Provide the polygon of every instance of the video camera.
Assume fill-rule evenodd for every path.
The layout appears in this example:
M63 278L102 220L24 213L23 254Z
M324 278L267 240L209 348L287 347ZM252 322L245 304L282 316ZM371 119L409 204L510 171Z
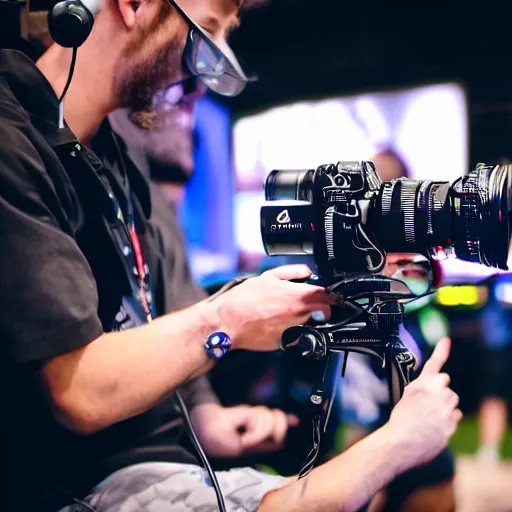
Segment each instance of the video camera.
M419 296L402 279L384 272L388 253L402 253L422 255L411 262L426 280L424 295L440 284L438 259L447 253L464 261L506 270L510 239L509 177L512 165L494 166L479 164L474 171L452 183L402 178L382 183L373 162L341 162L322 166L314 170L272 171L265 182L265 199L273 203L261 208L261 229L264 246L268 255L313 255L318 272L308 282L324 287L339 299L328 323L321 325L314 324L291 327L282 335L282 349L316 361L311 365L315 383L309 396L313 410L313 429L314 445L299 475L304 476L312 469L317 455L322 432L326 428L339 374L343 373L350 351L377 357L386 371L391 404L396 403L412 378L416 363L414 355L400 340L400 327L403 322L405 300L413 300ZM343 364L338 353L345 354Z
M506 268L510 236L508 194L508 165L494 167L479 165L474 171L451 184L447 182L419 181L404 178L382 183L372 162L341 162L322 166L315 170L293 171L271 171L265 185L266 201L289 200L301 202L286 207L269 205L261 209L261 225L263 241L268 255L313 254L319 276L326 280L353 275L378 274L384 267L387 253L416 253L432 258L440 248L453 248L459 259L476 262L493 267Z

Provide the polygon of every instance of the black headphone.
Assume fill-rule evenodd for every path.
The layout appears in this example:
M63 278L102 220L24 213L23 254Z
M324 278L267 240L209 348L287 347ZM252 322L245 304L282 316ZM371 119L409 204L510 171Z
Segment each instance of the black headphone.
M94 22L94 17L98 10L100 5L100 0L63 0L59 2L49 11L48 20L49 31L52 38L56 43L65 48L77 48L81 46L89 36L92 30Z

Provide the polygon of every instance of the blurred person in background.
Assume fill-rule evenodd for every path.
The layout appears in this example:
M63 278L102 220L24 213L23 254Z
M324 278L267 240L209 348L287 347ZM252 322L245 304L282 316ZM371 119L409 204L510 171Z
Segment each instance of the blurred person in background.
M217 505L210 478L194 457L169 441L169 398L178 387L209 370L217 357L230 349L276 351L283 329L308 321L318 309L328 318L333 300L322 288L289 281L307 279L312 273L305 266L282 267L245 282L210 301L203 301L177 313L166 314L161 242L150 220L151 196L139 170L125 157L121 142L104 121L108 114L123 106L144 114L140 122L147 128L158 125L161 113L152 104L156 93L197 73L212 89L224 86L221 92L229 96L246 83L227 43L228 30L237 24L238 3L231 0L137 0L105 0L96 16L93 31L77 53L74 77L63 108L67 125L59 123L60 99L70 75L72 50L53 45L34 63L26 54L0 49L0 170L1 188L0 257L5 278L1 280L2 375L17 393L4 392L6 435L3 440L8 462L8 493L2 495L2 507L7 510L95 509L101 511L212 509ZM439 344L417 380L408 386L386 425L341 455L314 470L304 479L286 479L243 468L217 474L230 510L356 510L397 475L431 460L446 446L461 417L457 396L449 387L449 377L441 372L450 352L449 341ZM216 60L205 62L204 44ZM219 61L230 71L219 74Z
M208 453L215 458L228 460L212 460L216 468L225 468L237 463L247 465L267 465L283 475L294 475L306 457L311 437L309 406L306 414L296 401L288 398L288 392L294 383L290 374L296 375L296 367L290 372L282 373L284 360L275 354L249 353L243 355L230 353L211 373L211 380L223 403L232 404L247 402L253 406L221 407L206 376L202 377L190 387L202 387L208 403L192 408L192 419ZM167 273L165 290L169 304L177 310L206 298L207 294L192 278L184 235L179 222L179 209L184 197L186 186L194 171L194 120L193 109L195 102L207 91L198 81L191 79L181 89L176 85L159 98L164 104L165 118L159 130L142 130L131 118L126 109L116 111L109 116L113 129L125 140L131 158L151 181L152 207L152 220L159 227L166 255L165 266ZM255 439L251 432L271 413L276 415L280 433L262 431ZM226 379L228 368L231 378L241 380L235 389ZM319 461L322 457L330 439L325 435ZM254 439L252 447L241 441L246 439ZM284 408L296 414L286 414L277 408ZM311 261L295 261L289 263L311 263ZM309 364L302 373L308 375ZM272 404L272 410L262 404ZM290 432L285 426L293 427ZM269 443L273 436L275 443ZM216 421L206 421L210 417Z
M183 309L206 298L207 294L192 277L184 234L179 222L179 210L184 197L186 185L192 176L194 168L193 147L195 117L194 113L196 102L208 91L201 82L192 77L180 84L173 86L155 98L154 105L162 112L160 128L151 130L140 129L141 119L146 114L137 112L134 119L126 108L111 113L109 119L114 131L120 135L126 144L128 154L150 182L152 205L152 221L159 230L165 256L164 264L166 301L170 311ZM298 426L297 418L278 409L261 406L239 405L223 408L207 376L202 376L185 387L192 421L198 436L208 454L217 459L229 459L222 466L232 466L236 460L279 450L284 444L290 426ZM232 372L231 379L242 376Z
M477 454L478 460L485 463L497 463L500 459L500 449L505 436L508 423L509 401L512 395L512 310L499 301L497 297L493 297L482 313L482 333L484 345L482 349L482 389L483 397L480 407L478 419L479 423L479 448ZM512 269L512 246L509 252L508 267ZM510 163L510 159L504 158L498 164L505 165ZM501 299L509 300L508 296Z

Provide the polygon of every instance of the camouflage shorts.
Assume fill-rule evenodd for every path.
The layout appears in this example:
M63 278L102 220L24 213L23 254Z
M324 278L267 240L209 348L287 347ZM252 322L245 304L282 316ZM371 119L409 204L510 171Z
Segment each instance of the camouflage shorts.
M174 463L144 463L122 469L113 474L96 487L85 501L98 512L213 512L218 510L216 495L205 470L198 466ZM252 512L257 510L266 493L283 485L285 478L266 474L247 467L217 473L217 477L224 496L227 510L231 512Z

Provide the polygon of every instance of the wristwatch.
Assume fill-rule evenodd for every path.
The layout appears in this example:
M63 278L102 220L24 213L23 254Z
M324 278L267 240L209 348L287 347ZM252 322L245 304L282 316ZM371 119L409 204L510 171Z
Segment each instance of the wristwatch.
M205 343L205 349L208 357L215 360L219 360L223 357L231 350L232 344L231 338L226 333L222 332L215 332L208 337Z

